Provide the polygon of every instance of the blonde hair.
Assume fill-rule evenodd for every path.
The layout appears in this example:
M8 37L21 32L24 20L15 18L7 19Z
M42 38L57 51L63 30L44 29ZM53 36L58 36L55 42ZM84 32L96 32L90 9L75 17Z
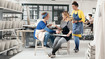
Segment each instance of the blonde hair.
M71 21L69 14L67 11L65 11L61 13L63 14L63 15L67 17L67 19L69 19Z

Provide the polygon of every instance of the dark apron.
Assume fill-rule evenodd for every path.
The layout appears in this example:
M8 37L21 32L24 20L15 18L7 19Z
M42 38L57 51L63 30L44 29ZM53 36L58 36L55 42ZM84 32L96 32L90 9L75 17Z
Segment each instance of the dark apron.
M63 30L62 33L66 35L68 34L70 30L69 29L67 25L68 25L69 21L68 21L66 26L63 28L61 29ZM68 41L71 39L72 35L71 33L69 37L63 37Z

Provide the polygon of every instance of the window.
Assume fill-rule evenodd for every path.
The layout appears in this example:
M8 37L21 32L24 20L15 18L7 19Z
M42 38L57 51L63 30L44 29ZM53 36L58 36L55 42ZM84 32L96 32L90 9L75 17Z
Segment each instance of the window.
M27 20L27 5L29 7L30 17L30 19L32 19L36 20L43 17L42 16L41 14L44 12L48 12L50 16L49 22L50 21L57 21L57 19L60 23L60 19L63 17L61 17L61 13L64 11L69 11L68 8L69 10L69 5L59 5L45 4L23 4L23 9L24 7L23 13L23 17L21 17L25 20Z

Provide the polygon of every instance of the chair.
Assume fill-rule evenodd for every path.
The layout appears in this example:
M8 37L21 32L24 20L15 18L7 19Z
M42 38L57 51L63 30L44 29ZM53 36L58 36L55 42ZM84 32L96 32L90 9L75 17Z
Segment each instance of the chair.
M45 46L44 48L43 41L41 41L37 39L36 38L35 47L35 55L36 57L36 53L37 49L44 49L44 50L47 55L46 48ZM36 43L41 42L41 46L36 45L38 44Z
M70 52L70 40L67 42L62 44L60 49L58 50L58 54L61 53L59 51L62 50L67 50L67 53L69 56Z

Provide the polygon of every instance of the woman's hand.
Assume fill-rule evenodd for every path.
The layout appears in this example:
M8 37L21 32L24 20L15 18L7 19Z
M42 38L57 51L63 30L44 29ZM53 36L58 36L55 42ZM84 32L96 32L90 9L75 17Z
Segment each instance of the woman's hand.
M72 21L72 23L77 23L79 21Z
M71 36L69 35L71 34L67 34L67 37Z
M56 27L57 27L57 25L53 25Z
M62 33L58 30L56 30L56 32L57 34Z
M51 24L49 24L48 27L53 25Z
M84 22L80 20L80 21L77 22Z

